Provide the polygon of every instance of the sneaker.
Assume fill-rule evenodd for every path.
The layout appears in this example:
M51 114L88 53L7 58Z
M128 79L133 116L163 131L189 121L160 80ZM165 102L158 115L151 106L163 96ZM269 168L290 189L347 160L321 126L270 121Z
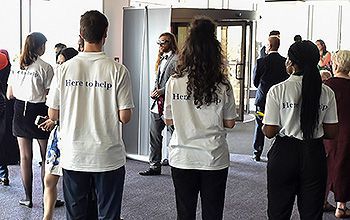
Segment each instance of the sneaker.
M5 186L9 186L9 179L7 178L1 178L0 180L0 184Z
M139 172L140 175L145 176L150 176L161 175L161 169L152 169L150 168L147 170Z
M20 200L19 203L20 205L25 206L29 208L32 208L33 206L32 201L28 200L23 199L25 200Z
M55 208L61 207L64 206L64 201L62 200L57 199L55 204Z

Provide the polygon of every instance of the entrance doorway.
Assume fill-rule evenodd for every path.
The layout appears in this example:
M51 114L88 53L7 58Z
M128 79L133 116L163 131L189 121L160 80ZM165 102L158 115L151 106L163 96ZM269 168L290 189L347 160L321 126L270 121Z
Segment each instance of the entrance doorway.
M131 73L130 75L132 82L135 107L131 121L127 124L123 126L123 139L125 143L127 155L130 158L147 161L149 153L149 116L150 100L149 96L155 76L154 71L154 64L158 49L155 44L160 34L165 31L170 31L176 35L180 48L186 37L189 24L195 16L204 15L210 17L218 24L217 33L218 39L221 41L224 54L227 59L227 63L230 75L230 80L234 91L239 121L245 121L246 112L249 108L249 93L252 59L253 25L257 15L255 11L234 10L226 9L202 9L180 8L152 8L143 8L145 9L124 8L123 19L123 62ZM166 155L166 149L168 136L165 135L163 143L163 155Z
M217 21L217 38L221 43L223 54L226 58L229 74L229 79L233 88L236 104L236 110L239 116L238 120L243 122L245 113L249 111L249 96L250 78L252 50L252 21L232 21L228 22L222 21ZM181 48L186 38L188 31L188 23L174 23L172 25L172 31L177 37L179 48Z

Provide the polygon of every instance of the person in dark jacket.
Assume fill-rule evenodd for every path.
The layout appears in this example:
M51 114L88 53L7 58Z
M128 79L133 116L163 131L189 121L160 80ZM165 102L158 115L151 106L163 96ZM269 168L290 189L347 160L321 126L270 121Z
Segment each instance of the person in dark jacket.
M282 56L278 53L278 49L280 45L280 40L278 36L270 36L268 39L268 43L267 48L268 54L266 57L258 59L253 75L254 85L257 89L255 100L256 110L256 124L254 138L253 146L254 150L254 154L253 159L256 161L260 161L264 145L264 136L261 129L262 127L262 117L265 109L266 95L271 86L272 86L287 79L288 75L285 69L285 64L286 58Z
M0 184L5 186L9 186L9 173L7 165L18 164L19 158L19 154L17 140L12 134L13 107L14 101L6 99L7 81L11 69L11 65L8 53L6 50L1 49L0 52L0 114Z

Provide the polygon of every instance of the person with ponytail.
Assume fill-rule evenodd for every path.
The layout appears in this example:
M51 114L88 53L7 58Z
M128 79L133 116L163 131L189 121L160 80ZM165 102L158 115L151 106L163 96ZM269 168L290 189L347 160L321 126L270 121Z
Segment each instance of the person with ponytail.
M268 153L267 176L268 204L268 216L270 220L290 219L293 208L295 198L297 195L297 202L300 218L310 220L321 220L323 213L323 205L327 175L326 155L322 139L331 139L336 137L338 120L336 102L334 92L327 86L323 84L317 65L319 61L319 52L316 45L310 41L300 41L291 45L288 51L288 58L286 62L286 69L290 76L287 80L272 87L267 94L263 131L266 137L270 138L277 137Z
M33 32L26 37L25 44L20 57L20 61L18 66L12 68L8 81L7 95L8 99L15 99L14 109L13 130L13 135L17 137L20 151L20 163L22 180L25 192L25 198L19 201L20 205L26 206L30 208L33 206L32 201L32 194L33 172L32 168L33 148L33 139L37 139L40 149L41 159L45 160L46 149L49 135L49 131L44 131L35 125L35 120L38 115L46 116L48 109L45 104L47 94L54 74L52 66L47 63L40 58L45 52L46 37L41 33L37 32ZM44 178L44 164L41 168L41 177Z
M209 17L197 17L193 21L180 55L175 75L171 76L166 86L165 109L165 120L167 125L174 125L175 129L169 144L169 160L173 182L175 189L177 212L177 220L196 219L196 210L199 192L201 196L202 219L220 220L223 216L226 184L229 164L229 153L226 138L227 133L225 128L233 128L235 124L236 112L233 91L229 81L220 43L216 37L216 26Z

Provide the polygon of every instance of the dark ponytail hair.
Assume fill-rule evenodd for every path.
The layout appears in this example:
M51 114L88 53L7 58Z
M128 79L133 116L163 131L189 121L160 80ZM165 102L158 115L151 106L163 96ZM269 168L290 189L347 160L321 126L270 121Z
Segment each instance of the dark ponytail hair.
M303 135L303 139L312 139L313 137L314 131L318 124L319 117L320 95L321 97L322 82L320 74L317 65L319 61L319 52L317 46L313 42L304 40L305 41L297 42L292 44L288 51L288 56L292 63L297 65L301 71L302 76L303 74L302 87L302 92L301 113L300 118L301 128Z
M39 56L38 51L46 42L47 40L45 36L41 33L37 32L33 32L27 36L24 47L22 53L20 57L20 68L23 69L35 62Z

